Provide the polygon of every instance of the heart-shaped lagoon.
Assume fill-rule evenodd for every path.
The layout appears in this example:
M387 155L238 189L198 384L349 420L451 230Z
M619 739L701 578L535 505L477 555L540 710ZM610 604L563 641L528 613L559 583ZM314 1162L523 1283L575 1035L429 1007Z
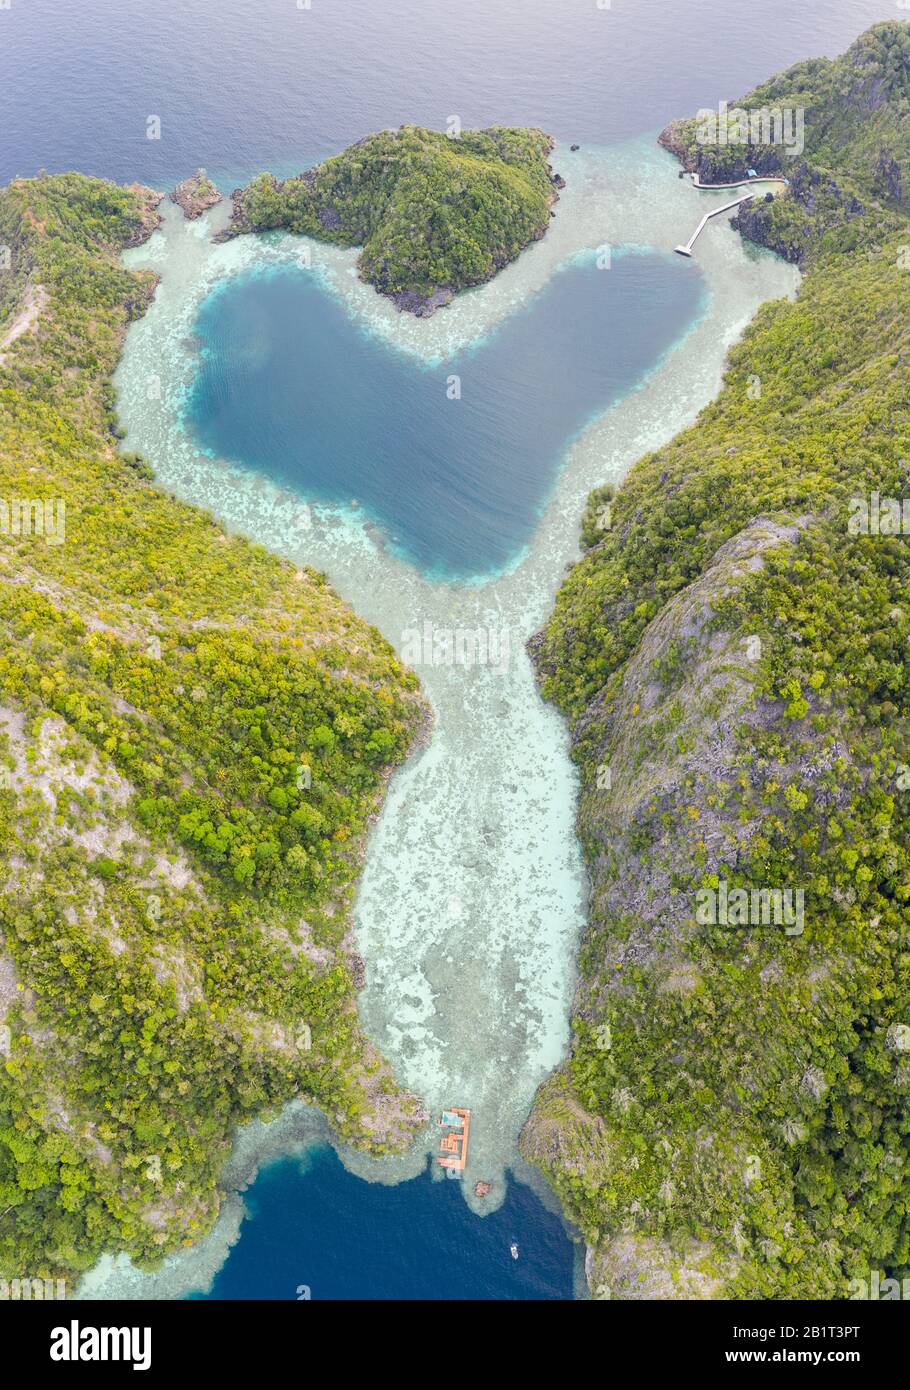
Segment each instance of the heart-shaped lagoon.
M195 326L202 348L199 368L187 397L183 418L203 449L237 462L317 503L358 506L398 552L433 578L465 579L500 571L514 563L533 533L569 442L596 416L629 391L687 331L703 307L704 288L697 269L659 254L614 254L609 270L599 268L594 257L573 262L486 340L442 363L429 365L361 329L312 273L293 265L257 268L226 281L204 301Z

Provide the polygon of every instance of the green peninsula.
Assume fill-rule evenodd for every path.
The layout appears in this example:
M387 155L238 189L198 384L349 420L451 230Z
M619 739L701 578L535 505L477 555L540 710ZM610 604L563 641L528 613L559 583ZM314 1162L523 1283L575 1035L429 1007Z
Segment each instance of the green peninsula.
M336 1134L374 1153L403 1150L426 1119L414 1097L402 1092L360 1029L355 1002L364 968L352 945L349 908L366 832L392 767L406 754L428 719L416 682L378 632L356 617L317 572L290 566L155 487L145 461L119 452L111 377L128 323L143 312L155 288L154 275L124 270L118 254L156 227L161 193L70 174L16 180L0 192L0 368L0 840L4 867L0 903L0 1276L75 1276L105 1251L125 1251L146 1263L196 1239L211 1226L219 1206L218 1179L236 1126L298 1097L323 1108Z
M448 136L415 125L367 136L338 155L283 183L267 172L233 194L234 213L227 235L280 228L344 245L363 247L358 264L361 277L403 309L426 317L460 290L487 281L546 231L557 192L564 182L548 165L553 140L541 130L497 127Z
M547 1174L588 1240L587 1279L595 1296L627 1298L843 1298L874 1269L904 1279L910 1269L910 540L899 518L910 500L910 226L908 218L910 27L892 21L873 27L841 58L800 65L744 100L746 107L799 99L805 109L805 151L789 164L789 191L740 215L739 230L800 260L807 272L796 300L766 304L729 357L722 392L692 427L635 466L614 498L607 489L591 497L583 535L586 553L560 589L553 618L533 644L543 690L567 717L582 781L578 826L591 878L589 924L582 944L570 1059L541 1087L521 1147ZM691 122L665 131L663 141L713 182L764 162L762 150L698 145ZM739 890L748 896L748 919L710 910ZM779 893L792 909L775 920L751 894Z

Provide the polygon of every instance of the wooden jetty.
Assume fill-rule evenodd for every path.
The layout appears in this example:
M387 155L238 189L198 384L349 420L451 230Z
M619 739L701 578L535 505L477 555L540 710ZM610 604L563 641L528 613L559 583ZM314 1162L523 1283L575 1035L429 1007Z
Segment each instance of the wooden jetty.
M706 184L701 182L698 174L694 173L692 177L693 186L701 190L712 191L752 186L759 184L777 184L782 190L788 186L789 180L781 176L752 175L747 178L727 184ZM757 196L755 193L747 193L732 201L710 211L703 216L687 243L674 247L675 253L691 258L694 243L709 220Z
M691 256L694 243L710 219L730 210L753 198L755 194L746 194L707 213L703 216L687 243L675 246L674 251L679 254L687 257Z

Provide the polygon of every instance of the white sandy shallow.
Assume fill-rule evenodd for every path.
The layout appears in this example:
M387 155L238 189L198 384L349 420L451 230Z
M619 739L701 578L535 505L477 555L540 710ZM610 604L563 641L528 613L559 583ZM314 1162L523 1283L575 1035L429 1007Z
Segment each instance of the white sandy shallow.
M163 228L126 258L130 265L153 267L163 279L148 314L131 327L116 382L126 448L145 454L163 485L294 561L315 565L400 651L404 632L430 622L438 627L509 630L509 668L429 666L418 671L437 716L429 744L398 773L369 843L355 923L368 974L360 1002L364 1025L406 1083L434 1110L456 1103L474 1112L465 1198L479 1210L491 1210L504 1197L506 1167L516 1168L516 1140L537 1086L567 1050L575 952L585 913L585 876L574 828L576 782L563 721L539 699L524 644L546 618L565 568L577 555L579 518L591 487L621 478L633 462L689 424L719 388L725 354L764 300L795 292L798 274L780 260L747 247L719 217L700 238L695 253L709 292L703 316L630 393L591 425L569 449L535 537L511 573L471 586L433 583L380 546L355 511L321 509L235 466L200 454L179 425L180 403L194 370L192 326L202 298L226 277L258 264L305 261L366 332L380 334L398 349L434 363L490 333L571 259L601 247L667 250L686 240L704 211L725 196L697 192L677 176L676 161L645 139L609 150L555 154L555 165L569 181L548 234L494 280L425 321L402 315L355 277L356 254L289 236L239 239L216 247L207 237L226 218L225 204L190 225L168 204ZM103 1261L83 1282L83 1296L172 1296L207 1285L236 1237L243 1205L232 1197L211 1237L154 1276L139 1276L125 1259ZM225 1186L241 1187L264 1158L325 1136L324 1122L296 1105L277 1123L243 1131ZM347 1164L365 1178L396 1182L421 1170L435 1135L404 1159L375 1162L343 1151ZM472 1197L478 1177L494 1182L483 1204ZM692 273L692 263L679 259L679 274Z

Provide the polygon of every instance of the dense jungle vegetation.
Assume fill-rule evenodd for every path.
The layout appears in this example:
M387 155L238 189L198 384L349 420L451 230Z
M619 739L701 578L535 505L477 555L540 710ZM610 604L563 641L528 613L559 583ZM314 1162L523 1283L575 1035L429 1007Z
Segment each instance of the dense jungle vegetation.
M910 537L850 529L854 498L910 498L910 26L891 22L872 28L840 59L800 64L740 104L804 103L807 145L790 192L739 226L765 245L785 226L807 271L797 299L766 304L729 358L722 392L692 427L634 467L615 496L606 488L591 498L584 529L585 555L566 580L535 650L544 692L568 717L583 785L579 825L593 884L569 1061L542 1087L522 1141L526 1154L541 1165L589 1240L589 1283L602 1296L837 1298L871 1270L910 1275L910 666ZM720 885L803 890L806 927L698 925L695 895ZM696 146L692 121L666 131L664 141L704 175L737 176L742 151ZM747 162L771 168L780 153L748 150Z
M0 846L5 867L0 905L0 1274L24 1277L74 1276L106 1249L153 1261L206 1231L218 1211L218 1177L235 1126L297 1097L323 1107L338 1134L375 1152L404 1147L422 1121L418 1104L402 1092L360 1031L353 999L362 964L351 949L348 911L365 833L391 767L403 757L426 717L416 683L380 634L356 617L315 571L295 569L157 489L143 459L119 453L111 376L127 325L148 304L155 278L123 269L118 252L152 230L160 195L69 173L16 181L0 192L0 243L11 251L0 277L0 342L29 292L44 292L38 319L0 354L0 491L9 521L0 537ZM32 503L65 505L65 536L49 540ZM28 503L28 525L12 522L15 501Z
M555 191L547 160L553 143L542 131L496 127L481 131L464 131L454 138L414 125L370 135L314 169L282 182L265 173L235 195L234 231L284 229L363 249L358 263L361 277L387 295L410 294L423 301L439 290L455 291L485 281L545 232Z

